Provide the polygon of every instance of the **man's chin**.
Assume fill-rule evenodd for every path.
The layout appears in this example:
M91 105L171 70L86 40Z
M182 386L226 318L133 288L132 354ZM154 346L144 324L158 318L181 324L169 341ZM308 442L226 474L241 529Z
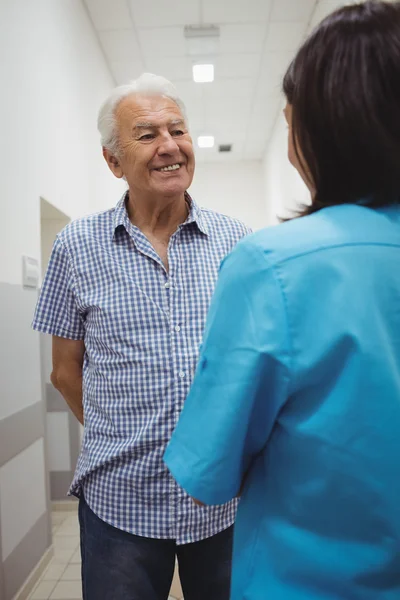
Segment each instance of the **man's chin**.
M189 182L179 181L170 181L160 185L154 186L154 191L158 194L163 196L168 197L178 196L184 194L189 186Z

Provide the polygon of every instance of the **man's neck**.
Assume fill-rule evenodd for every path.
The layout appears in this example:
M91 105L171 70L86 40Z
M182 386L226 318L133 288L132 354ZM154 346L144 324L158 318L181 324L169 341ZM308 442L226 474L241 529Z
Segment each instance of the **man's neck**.
M175 197L139 198L129 191L127 203L127 210L130 221L142 231L161 238L166 236L170 237L176 230L178 226L186 220L188 215L188 205L185 198L185 194Z

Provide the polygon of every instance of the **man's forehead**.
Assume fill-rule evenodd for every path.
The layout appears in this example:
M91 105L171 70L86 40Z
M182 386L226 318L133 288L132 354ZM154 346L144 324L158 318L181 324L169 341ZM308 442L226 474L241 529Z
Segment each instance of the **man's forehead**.
M117 111L123 120L129 119L132 124L138 122L159 124L168 121L185 120L177 104L172 99L162 96L153 96L133 95L123 99L119 105Z

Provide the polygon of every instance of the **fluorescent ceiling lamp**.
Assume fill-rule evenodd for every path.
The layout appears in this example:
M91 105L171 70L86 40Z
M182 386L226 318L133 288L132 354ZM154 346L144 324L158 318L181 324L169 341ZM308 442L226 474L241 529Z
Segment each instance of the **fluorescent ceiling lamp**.
M211 25L201 25L199 26L185 26L184 31L185 42L186 48L186 52L189 56L198 58L202 56L212 56L218 54L219 48L220 31L219 26Z
M199 149L200 148L210 148L214 147L214 136L199 136L197 141Z
M193 66L193 77L194 81L199 83L212 82L214 79L214 64L198 64Z

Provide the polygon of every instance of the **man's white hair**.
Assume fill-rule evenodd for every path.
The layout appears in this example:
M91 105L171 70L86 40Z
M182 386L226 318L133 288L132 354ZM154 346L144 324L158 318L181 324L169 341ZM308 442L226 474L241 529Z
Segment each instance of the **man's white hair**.
M179 108L186 122L187 121L186 110L183 101L181 100L175 87L172 83L163 77L149 73L143 73L139 78L127 84L116 87L102 105L99 112L97 124L101 137L101 143L103 147L107 149L114 155L118 157L119 151L119 142L115 114L118 105L125 97L136 94L140 94L154 96L164 96L174 101Z

